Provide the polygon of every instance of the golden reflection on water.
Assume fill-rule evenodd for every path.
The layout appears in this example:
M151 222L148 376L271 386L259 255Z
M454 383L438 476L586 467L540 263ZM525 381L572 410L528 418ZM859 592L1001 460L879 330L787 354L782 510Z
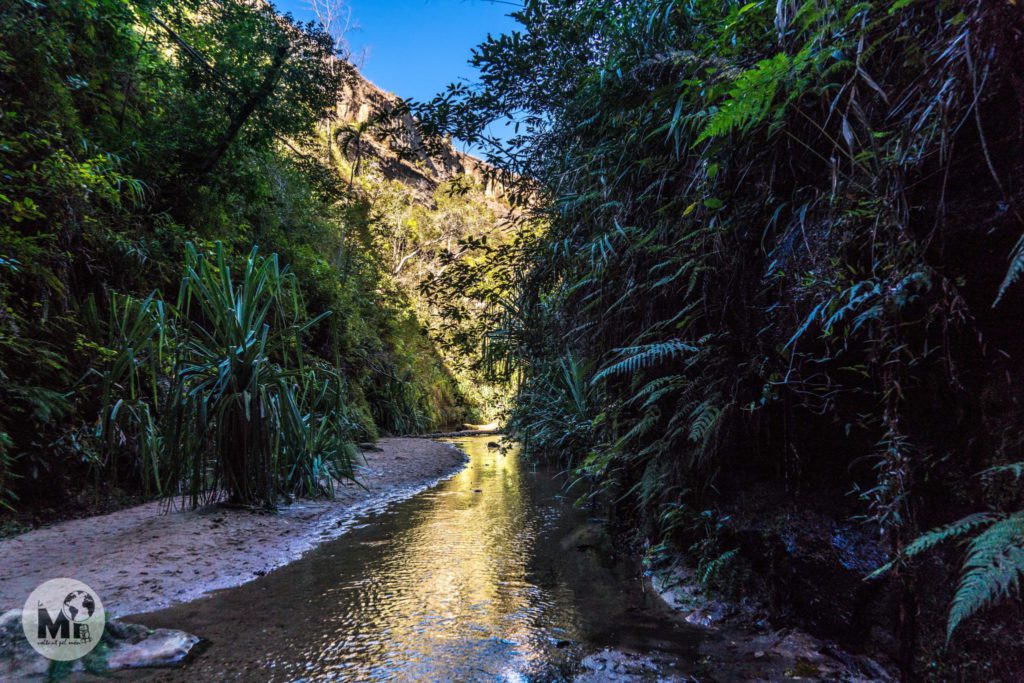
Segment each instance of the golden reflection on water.
M529 580L532 546L543 520L524 495L523 464L515 448L503 452L487 445L492 439L477 437L457 442L471 457L469 465L436 491L403 529L386 541L387 550L357 580L340 587L336 596L343 609L341 623L319 643L318 671L329 676L360 671L358 678L386 679L458 680L477 675L517 680L517 672L542 664L551 641L538 627L557 609L557 623L572 623L571 601L557 601Z

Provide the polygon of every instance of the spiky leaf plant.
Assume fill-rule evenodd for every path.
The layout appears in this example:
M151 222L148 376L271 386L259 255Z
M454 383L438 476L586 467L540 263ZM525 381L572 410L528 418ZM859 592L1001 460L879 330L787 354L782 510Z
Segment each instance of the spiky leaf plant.
M105 405L99 427L100 434L133 433L151 466L144 476L165 493L179 492L193 507L225 496L230 503L247 506L273 506L281 493L331 491L335 477L351 476L352 449L340 378L326 370L305 366L302 350L301 335L330 312L307 318L293 275L279 263L276 253L264 258L253 248L236 282L222 244L217 243L212 254L202 253L189 243L176 305L167 305L155 294L140 302L128 302L112 316L120 350L103 377Z

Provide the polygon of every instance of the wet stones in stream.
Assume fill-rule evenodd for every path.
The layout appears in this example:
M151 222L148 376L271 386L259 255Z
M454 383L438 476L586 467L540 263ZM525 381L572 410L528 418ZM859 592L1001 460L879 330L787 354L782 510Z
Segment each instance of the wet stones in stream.
M681 672L671 672L674 663L666 659L662 659L656 655L647 655L611 649L605 649L585 657L580 664L580 671L574 678L574 683L589 683L654 681L672 683L697 680Z
M852 654L833 642L819 638L797 628L774 628L762 607L751 601L722 601L708 594L701 588L691 569L676 567L651 575L651 586L664 602L690 624L706 629L708 635L699 648L700 656L695 669L686 673L696 675L699 680L732 681L820 680L859 683L894 680L887 670L871 657ZM656 659L605 658L622 670L614 680L625 681L648 680L645 667L655 666L663 672ZM583 678L584 681L599 681L603 678ZM667 680L694 680L689 678L673 679Z
M677 658L657 652L640 653L619 649L607 648L584 657L573 683L603 683L613 681L618 683L681 682L725 683L729 682L805 680L856 683L884 682L893 680L885 670L869 659L854 657L795 628L759 634L721 632L701 643L697 660L682 662Z

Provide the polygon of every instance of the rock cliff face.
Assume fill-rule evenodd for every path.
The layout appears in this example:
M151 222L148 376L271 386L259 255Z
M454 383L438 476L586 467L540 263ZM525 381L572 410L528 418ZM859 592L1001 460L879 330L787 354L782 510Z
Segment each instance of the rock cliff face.
M450 139L430 146L424 141L414 119L405 106L401 98L378 87L362 76L353 66L345 64L349 72L336 108L333 135L351 163L360 164L367 159L374 159L385 176L402 182L424 195L430 195L438 184L463 174L485 188L486 197L497 198L504 196L504 188L486 163L457 149Z

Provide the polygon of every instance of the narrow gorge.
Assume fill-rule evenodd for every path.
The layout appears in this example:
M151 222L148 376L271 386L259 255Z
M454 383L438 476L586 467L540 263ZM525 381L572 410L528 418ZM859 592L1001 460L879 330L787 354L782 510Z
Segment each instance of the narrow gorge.
M1024 9L1017 0L631 0L11 0L0 4L0 680L481 681L1022 681L1024 674L1020 581L1024 568L1022 321L1024 314Z

